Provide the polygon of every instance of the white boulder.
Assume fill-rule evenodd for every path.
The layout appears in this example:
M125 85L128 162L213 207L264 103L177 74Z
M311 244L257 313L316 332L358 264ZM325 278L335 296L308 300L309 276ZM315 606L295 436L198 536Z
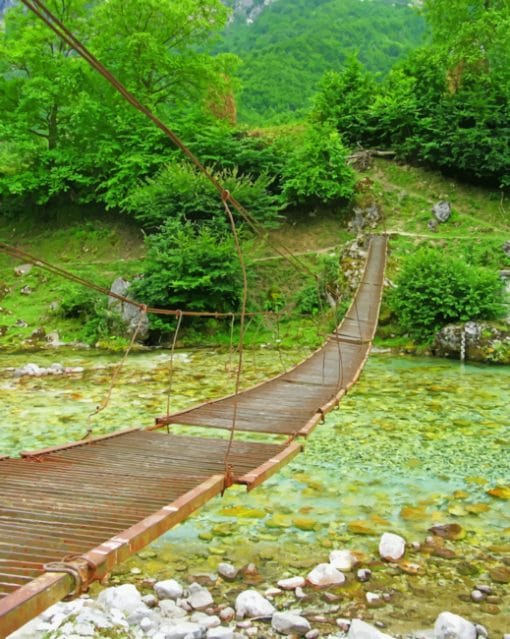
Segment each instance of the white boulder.
M435 639L476 639L477 633L475 625L469 621L455 614L448 612L442 612L436 620L434 627L434 635Z
M312 629L307 619L297 614L289 612L275 612L272 618L272 626L278 633L288 635L296 635L300 636L304 635Z
M294 590L299 587L302 588L306 582L304 578L299 576L295 576L297 577L293 577L279 580L277 583L278 587L284 590Z
M248 590L239 594L235 603L236 614L239 619L243 619L245 617L272 617L275 610L274 606L266 599L255 590Z
M335 550L330 553L329 558L330 564L340 571L351 571L358 562L357 558L351 551L347 550Z
M379 544L379 553L382 558L388 561L398 561L405 555L406 542L404 538L393 533L384 533L381 538Z
M388 634L383 633L375 627L365 622L358 619L353 619L350 625L347 635L347 639L393 639Z
M315 567L307 576L307 581L313 585L321 587L325 587L343 584L346 580L345 575L330 564L322 563Z
M170 579L158 582L154 585L154 589L159 599L171 599L176 600L182 596L183 592L183 588L175 579Z
M100 593L96 601L106 610L116 609L125 613L129 613L135 609L139 609L145 607L141 599L141 595L135 586L131 584L124 584L120 586L107 588Z

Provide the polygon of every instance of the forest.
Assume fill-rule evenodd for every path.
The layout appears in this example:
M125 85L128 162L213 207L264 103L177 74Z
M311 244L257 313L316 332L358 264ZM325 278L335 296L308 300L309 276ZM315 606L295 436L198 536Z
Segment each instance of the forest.
M261 233L270 236L290 224L326 214L336 216L342 227L362 198L350 155L363 147L391 153L399 161L436 171L465 183L495 189L503 201L510 185L510 10L506 0L426 0L421 8L375 0L275 2L252 24L229 20L230 9L218 0L99 1L73 0L67 3L49 2L50 8L141 101L176 132L219 180L249 211ZM137 277L129 293L150 305L230 312L240 307L241 274L221 200L207 179L191 165L158 129L116 94L67 44L63 43L18 2L5 11L0 37L0 192L4 230L29 219L63 218L72 208L87 229L99 217L121 219L134 225L145 237L144 261L132 264L143 277ZM412 275L404 267L402 285L387 301L400 318L400 330L426 342L444 323L469 318L498 318L503 312L503 289L490 258L476 257L454 271L459 292L453 303L430 309L426 300L421 300L423 317L417 318ZM73 290L66 292L60 311L63 318L83 317L94 327L86 339L96 341L99 330L110 331L98 317L98 301ZM313 313L328 302L324 284L316 288L311 280L292 293L295 313ZM290 294L266 289L252 300L252 310L278 308ZM338 264L317 259L312 266L318 278L338 279ZM152 330L157 339L171 331L171 323L155 320ZM436 254L424 252L415 268L421 272L436 261ZM239 229L247 247L254 244L250 229L238 219ZM346 290L337 295L346 302Z

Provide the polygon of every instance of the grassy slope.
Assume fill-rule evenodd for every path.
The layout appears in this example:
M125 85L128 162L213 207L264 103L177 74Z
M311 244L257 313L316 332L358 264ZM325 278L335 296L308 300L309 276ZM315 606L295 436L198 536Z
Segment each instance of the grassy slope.
M392 236L388 275L394 279L401 258L423 243L432 243L456 254L461 253L493 268L510 268L510 260L501 249L503 242L510 239L510 204L506 205L499 192L461 185L434 173L381 160L366 174L372 182L369 192L360 195L361 200L374 195L385 212L385 223L377 229L400 233ZM29 218L14 223L0 220L0 239L23 248L68 270L106 286L119 275L129 278L140 271L143 252L143 236L137 229L125 221L87 211L87 221L83 223L84 211L66 210L35 223ZM11 291L0 302L0 324L8 327L6 335L0 338L0 347L28 337L34 329L44 325L46 332L57 329L64 340L77 339L82 328L78 320L63 320L50 310L50 304L60 299L69 286L67 282L37 269L22 278L14 275L15 261L0 254L0 291L5 284ZM313 266L317 259L316 253L329 252L352 236L345 230L345 223L330 215L318 214L296 219L272 234L272 240L280 242L299 255L306 264ZM303 276L258 242L254 242L247 249L254 262L254 296L261 305L271 292L277 292L287 306L302 284ZM326 328L316 321L295 320L281 327L284 344L301 340L310 344L315 343ZM428 231L427 223L431 218L431 206L440 199L448 199L453 205L453 216L435 232ZM253 322L250 327L250 341L266 340L276 332L274 321ZM28 284L34 292L27 297L19 291ZM13 327L17 319L23 319L29 326L22 328ZM391 329L380 331L389 336Z

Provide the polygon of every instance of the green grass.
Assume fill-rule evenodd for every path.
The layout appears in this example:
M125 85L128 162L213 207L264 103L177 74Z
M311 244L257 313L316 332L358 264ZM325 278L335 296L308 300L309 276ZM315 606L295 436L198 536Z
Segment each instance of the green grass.
M375 231L392 231L387 273L391 281L396 277L402 259L424 244L438 247L455 255L463 255L468 261L495 269L510 268L510 259L502 250L503 243L510 239L510 210L500 192L461 184L445 178L437 173L384 160L376 160L372 169L362 176L370 179L370 186L358 194L358 205L375 199L383 210L385 219ZM270 244L283 244L298 256L307 269L317 270L322 253L330 253L354 236L347 230L348 212L340 213L317 211L310 215L293 213L281 228L268 234L268 242L258 239L245 242L246 255L250 264L250 310L268 310L275 297L284 311L278 324L273 317L248 320L246 341L248 346L267 345L271 347L292 348L301 343L306 350L317 346L332 327L334 319L302 316L296 312L298 293L313 281L276 254ZM87 208L65 207L56 210L29 212L15 220L0 218L0 240L7 242L108 289L115 277L131 278L141 272L144 249L143 235L137 227L127 219ZM0 327L7 326L7 331L0 339L0 347L14 347L29 337L34 330L42 326L48 331L57 330L64 342L79 339L85 334L83 322L78 319L64 319L50 307L67 295L70 284L64 280L34 267L28 275L19 277L14 274L15 261L0 253ZM185 330L182 345L230 345L230 323L210 321ZM427 225L432 216L431 208L440 198L452 202L453 214L450 220L431 233ZM399 337L392 316L382 323L380 334L386 344L407 348L406 338ZM112 347L123 346L123 340L110 340ZM21 291L28 285L32 291L31 295L23 295ZM15 327L17 320L26 321L27 327ZM2 297L4 287L10 291ZM383 313L389 313L383 302Z

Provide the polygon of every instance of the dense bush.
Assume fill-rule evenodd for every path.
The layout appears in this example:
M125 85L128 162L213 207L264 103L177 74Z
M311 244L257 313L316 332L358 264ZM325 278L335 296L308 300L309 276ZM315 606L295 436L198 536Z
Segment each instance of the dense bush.
M480 319L495 319L503 312L503 285L497 273L480 267L472 266L460 259L451 257L441 251L430 249L421 249L406 260L397 280L397 288L392 291L389 302L398 319L400 325L411 337L421 340L428 340L447 323Z
M288 205L313 207L318 205L335 206L347 203L354 195L355 177L354 171L347 163L347 152L337 131L328 124L315 124L304 129L288 139L289 144L287 161L283 169L283 197Z
M213 220L226 220L225 212L219 193L205 175L197 170L188 163L170 163L155 177L140 185L126 200L125 207L146 229L154 230L169 219L176 219L181 217L190 222ZM247 208L255 219L266 227L277 227L279 219L279 199L268 191L271 180L265 173L254 179L246 175L239 175L237 169L222 172L216 176L223 185L227 189Z
M171 218L163 225L159 233L147 237L147 253L145 261L143 278L133 283L129 292L132 297L151 306L184 310L229 312L237 310L242 291L242 279L240 266L232 237L214 225L205 223L200 225L180 219Z

